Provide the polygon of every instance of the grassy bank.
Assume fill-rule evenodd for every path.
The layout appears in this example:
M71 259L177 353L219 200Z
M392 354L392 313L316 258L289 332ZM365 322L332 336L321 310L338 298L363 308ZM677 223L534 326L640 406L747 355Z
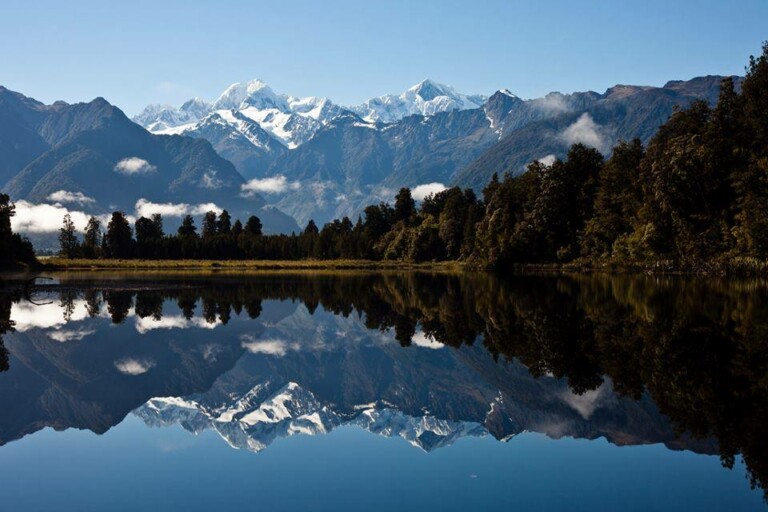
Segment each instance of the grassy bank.
M188 270L211 271L221 270L230 271L238 270L247 271L274 270L435 270L460 270L463 264L455 262L423 263L412 263L396 261L342 260L302 260L296 261L276 260L150 260L132 259L128 260L112 259L69 259L52 257L39 259L41 264L45 270Z

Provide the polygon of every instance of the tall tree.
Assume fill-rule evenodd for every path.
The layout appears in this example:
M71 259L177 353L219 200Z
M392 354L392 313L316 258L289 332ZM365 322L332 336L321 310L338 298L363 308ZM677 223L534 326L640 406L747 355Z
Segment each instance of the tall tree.
M216 223L216 229L217 233L222 234L229 234L231 231L231 217L227 210L223 210L220 214Z
M251 236L262 236L262 224L259 218L255 216L250 216L248 219L244 228L245 233Z
M112 213L110 221L107 226L107 231L103 240L104 253L107 258L130 258L132 254L132 247L133 243L132 234L132 229L124 212L116 211Z
M191 215L187 214L183 219L181 224L177 231L178 236L181 238L197 238L197 229L194 222L194 219Z
M400 189L395 197L394 216L395 222L401 221L408 222L416 214L415 202L412 196L410 189L405 187Z
M101 222L95 217L91 215L86 227L84 237L83 248L84 256L88 258L94 258L99 256L101 241Z
M59 254L66 258L74 258L79 256L79 251L80 247L75 226L69 213L66 213L63 219L63 224L59 231L59 239L60 249Z
M201 232L203 238L208 238L215 235L217 232L217 219L215 211L210 211L204 214L202 222L202 234Z

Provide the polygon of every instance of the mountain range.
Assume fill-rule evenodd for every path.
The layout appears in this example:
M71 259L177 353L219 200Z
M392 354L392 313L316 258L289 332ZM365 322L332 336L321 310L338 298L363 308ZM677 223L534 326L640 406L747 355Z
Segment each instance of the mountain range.
M145 214L153 209L177 218L183 213L199 214L213 207L226 208L236 217L259 215L267 232L295 232L311 218L320 224L346 215L354 219L369 204L392 200L399 187L411 187L417 200L447 186L457 185L481 191L494 173L519 174L532 160L550 162L565 155L571 143L582 142L608 154L616 141L638 137L646 143L675 109L698 99L714 104L723 76L709 76L670 82L661 87L617 85L603 92L550 93L540 98L524 100L505 89L488 96L464 94L428 79L399 94L377 97L355 106L343 107L326 98L302 98L276 93L261 80L233 84L212 101L194 98L177 107L151 105L132 119L100 97L88 103L47 105L0 86L0 189L16 200L32 204L51 203L103 215L115 209ZM742 78L733 77L739 87Z
M62 102L46 105L0 86L0 189L17 201L21 200L31 203L56 203L87 210L93 214L103 214L119 209L131 214L141 205L156 204L180 211L192 209L197 205L201 208L226 208L236 215L259 214L267 230L275 232L297 229L294 220L270 206L256 193L244 198L241 188L245 181L233 164L221 157L206 140L187 137L152 134L133 122L119 109L100 97L88 103L69 104Z
M601 94L593 91L565 94L554 92L540 98L524 100L505 89L488 96L459 94L452 88L427 79L399 95L380 96L356 106L341 107L324 98L298 98L276 94L260 80L231 86L215 101L189 100L181 108L150 106L133 120L158 133L180 133L209 140L222 156L233 162L242 175L251 181L251 188L269 195L269 201L304 225L311 218L320 223L346 215L354 218L368 204L391 200L398 188L423 186L426 192L455 184L480 191L494 172L518 174L532 161L543 159L545 163L564 156L571 144L579 142L595 147L607 155L618 141L637 137L646 143L675 109L698 99L715 103L722 76L705 76L686 81L670 81L662 87L616 85ZM742 79L733 76L738 86Z

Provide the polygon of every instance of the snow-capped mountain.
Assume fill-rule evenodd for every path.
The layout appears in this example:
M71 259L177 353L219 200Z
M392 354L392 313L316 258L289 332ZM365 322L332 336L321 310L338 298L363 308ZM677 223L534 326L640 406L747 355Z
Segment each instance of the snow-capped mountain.
M248 82L231 84L212 104L198 99L188 101L178 109L167 106L150 105L133 120L155 133L195 135L201 124L206 122L208 116L216 116L231 124L233 133L240 132L243 126L239 121L250 121L256 123L270 136L288 148L296 147L312 137L320 128L345 111L326 98L311 97L298 98L284 94L277 94L263 80L255 79ZM255 140L250 137L256 146L262 146L267 143L261 139Z
M451 87L427 79L398 95L386 95L370 99L362 104L349 108L367 121L374 122L393 123L411 115L430 116L442 112L473 109L479 108L489 99L482 95L467 95L459 93Z
M184 103L181 107L177 108L169 105L148 105L140 114L133 118L135 122L143 126L152 132L159 132L183 125L193 124L201 119L211 111L211 104L199 98L193 98Z
M150 426L159 427L178 424L190 432L199 433L205 430L214 430L233 448L260 452L277 440L295 435L315 435L324 434L340 426L354 425L381 436L402 438L414 446L428 452L451 444L458 439L468 436L479 437L489 435L488 430L478 423L443 419L428 415L414 417L381 403L364 404L347 413L335 410L332 405L323 403L311 392L292 382L275 389L269 381L257 386L231 403L219 408L209 408L195 401L176 397L153 398L133 412Z

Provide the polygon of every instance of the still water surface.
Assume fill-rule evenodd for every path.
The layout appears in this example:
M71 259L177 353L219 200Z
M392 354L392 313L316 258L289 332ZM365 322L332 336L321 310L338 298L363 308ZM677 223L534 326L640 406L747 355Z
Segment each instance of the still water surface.
M61 274L30 289L7 285L0 296L0 325L4 346L0 358L0 493L4 510L310 510L495 510L762 510L768 462L765 432L768 404L768 285L762 282L616 276L566 277L527 276L501 280L488 275L399 274L163 275Z

